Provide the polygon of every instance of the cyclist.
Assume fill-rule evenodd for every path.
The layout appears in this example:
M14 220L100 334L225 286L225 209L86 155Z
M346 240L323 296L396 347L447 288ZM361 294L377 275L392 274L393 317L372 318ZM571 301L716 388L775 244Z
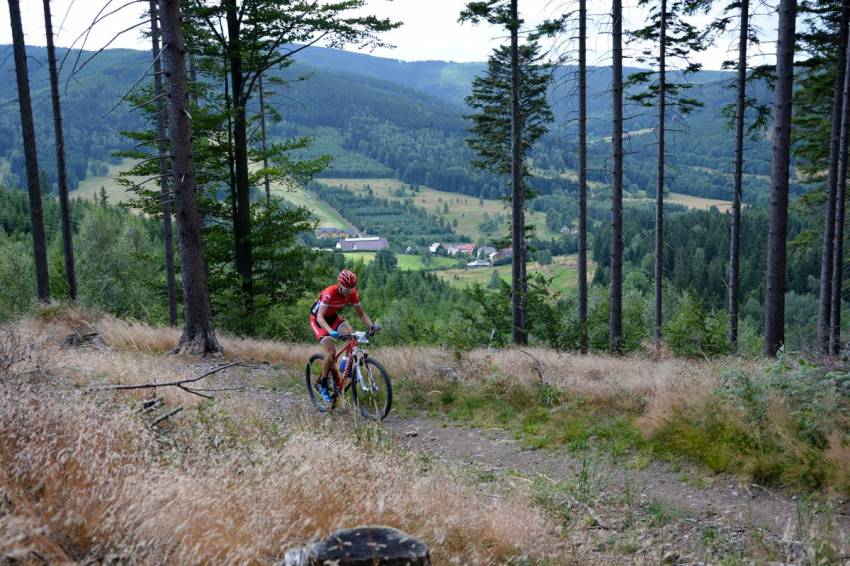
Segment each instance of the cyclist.
M379 331L380 326L372 322L360 304L359 295L356 288L357 276L347 269L343 269L338 275L338 284L332 285L325 288L311 308L310 323L313 331L326 353L322 368L322 374L318 382L320 396L325 402L330 403L332 399L328 381L336 354L335 339L342 335L352 335L352 328L348 322L337 313L348 305L352 305L362 322L373 332Z

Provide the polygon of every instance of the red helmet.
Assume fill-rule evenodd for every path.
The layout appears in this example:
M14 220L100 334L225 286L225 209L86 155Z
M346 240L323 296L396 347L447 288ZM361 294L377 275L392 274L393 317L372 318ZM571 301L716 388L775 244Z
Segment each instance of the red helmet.
M348 288L352 288L356 286L357 282L357 278L356 274L349 270L343 269L339 274L338 279L339 283L344 287Z

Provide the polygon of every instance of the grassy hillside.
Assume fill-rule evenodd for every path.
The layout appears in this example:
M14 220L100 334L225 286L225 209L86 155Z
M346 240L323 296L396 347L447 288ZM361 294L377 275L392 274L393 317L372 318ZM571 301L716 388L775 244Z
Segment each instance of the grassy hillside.
M281 564L283 552L355 524L390 524L426 542L435 564L696 564L840 564L848 554L846 497L850 492L846 375L787 359L764 366L739 359L708 361L635 356L573 355L537 347L450 351L444 348L380 347L379 336L372 351L391 372L395 394L392 416L381 424L364 422L346 398L332 417L315 411L304 389L303 366L318 345L218 335L228 358L237 363L168 355L181 332L55 306L0 330L0 416L5 424L0 449L0 473L0 561L7 563L94 563L106 556L129 556L141 563L221 563ZM104 348L67 348L56 339L83 327L96 333ZM161 382L198 377L211 373L193 385L215 398L205 399ZM115 391L116 385L149 384L158 379L158 388ZM317 483L317 472L335 480Z
M319 225L325 227L333 227L343 229L351 229L353 226L335 209L302 187L292 186L286 186L276 183L272 185L272 193L297 206L303 206L310 210L319 220Z
M408 184L398 179L376 178L364 179L342 178L323 178L316 181L329 186L341 186L357 192L367 192L367 186L371 188L375 196L400 202L411 201L417 206L432 214L436 214L449 222L457 233L467 236L474 241L479 241L507 235L507 216L509 212L504 202L493 199L480 199L464 195L442 191L420 185L415 195ZM526 220L537 227L537 236L543 238L550 238L558 235L547 228L544 213L529 212ZM489 234L483 233L479 225L485 220L485 215L492 217L505 216L504 232Z
M123 159L119 164L108 164L108 172L106 175L90 176L81 181L78 188L71 192L71 196L88 199L95 197L100 197L100 192L102 186L104 188L109 202L113 204L125 202L133 197L132 193L128 193L125 188L117 183L115 179L121 172L129 169L133 166L131 160ZM147 185L153 187L159 186L155 181L151 181Z
M726 211L731 207L732 202L727 200L704 198L676 193L670 193L666 195L664 201L673 204L680 204L692 209L707 210L713 207L717 207L722 212Z
M555 256L551 265L542 265L536 262L530 262L527 267L529 275L539 273L552 280L551 289L555 291L563 291L578 286L577 256ZM493 271L497 272L502 281L510 284L511 278L511 265L500 265L500 266L469 269L454 269L442 270L436 273L452 285L461 288L470 286L477 283L483 287L487 287L491 280ZM588 278L592 279L593 271L596 267L591 265L589 269Z
M406 254L396 254L399 269L403 271L418 271L426 269L443 269L457 266L458 260L448 257L432 256L429 266L424 264L422 256ZM350 252L342 254L350 261L362 261L368 264L374 260L375 256L375 252Z

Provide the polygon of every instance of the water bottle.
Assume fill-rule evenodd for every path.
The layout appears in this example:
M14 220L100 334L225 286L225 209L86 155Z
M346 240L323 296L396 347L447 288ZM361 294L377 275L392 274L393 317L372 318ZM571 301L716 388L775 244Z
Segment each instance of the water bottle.
M347 354L341 358L339 366L339 370L342 375L344 375L348 359L348 358Z

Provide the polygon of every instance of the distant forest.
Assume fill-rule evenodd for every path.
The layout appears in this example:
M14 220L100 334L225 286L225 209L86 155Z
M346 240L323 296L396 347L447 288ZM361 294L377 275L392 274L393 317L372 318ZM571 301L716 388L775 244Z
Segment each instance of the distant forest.
M484 65L441 62L408 63L314 47L299 54L298 62L277 74L287 83L269 88L268 101L283 120L268 125L271 140L304 134L314 138L313 146L297 155L306 157L327 154L335 158L322 175L329 177L396 177L410 183L486 198L504 197L510 191L505 179L469 166L472 155L465 142L469 125L462 99L469 89L469 81ZM116 161L112 153L131 147L121 132L142 129L143 114L126 103L112 109L138 77L135 73L149 55L145 52L120 49L103 51L72 81L62 80L70 183L72 188L87 176L105 173L103 163ZM668 150L668 191L728 200L731 165L723 107L731 102L734 94L728 87L732 74L711 71L697 74L692 94L705 105L688 118L687 127L672 133L676 151ZM558 68L549 99L557 121L531 152L535 173L529 184L543 195L558 190L575 191L576 184L558 175L566 170L576 171L575 98L568 91L574 67ZM627 138L624 190L635 195L654 196L656 144L650 131L652 116L648 109L630 108L626 129L635 133ZM610 70L599 67L589 74L589 181L609 184L610 146L606 138ZM31 78L40 162L47 183L56 182L45 49L27 47L32 61ZM0 107L0 154L9 164L5 186L24 187L19 118L13 103ZM747 144L745 201L765 202L770 160L770 144L762 138ZM14 82L0 83L0 100L13 101L16 97ZM769 98L763 87L756 87L756 96ZM13 62L6 60L4 70L11 71ZM800 192L805 188L795 184L793 191Z

